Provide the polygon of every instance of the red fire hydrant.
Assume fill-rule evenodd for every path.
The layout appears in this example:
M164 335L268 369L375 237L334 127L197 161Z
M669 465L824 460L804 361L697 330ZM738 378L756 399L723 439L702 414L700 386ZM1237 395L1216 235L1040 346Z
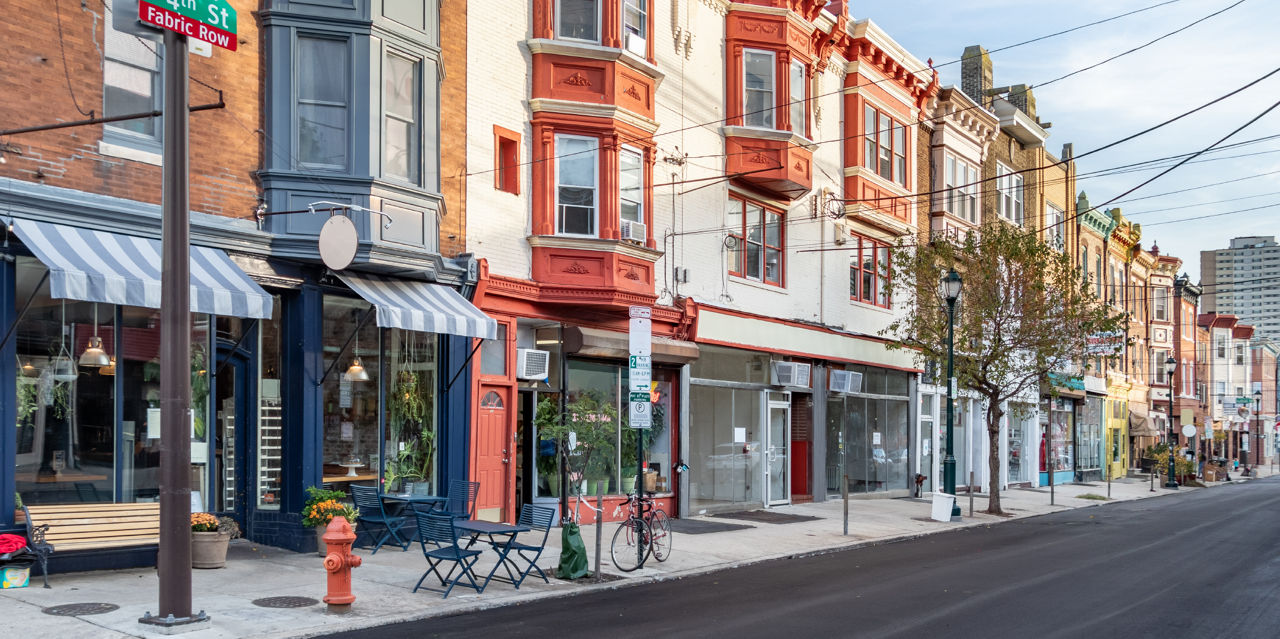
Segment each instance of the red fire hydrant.
M351 549L356 536L345 517L335 516L322 537L327 547L327 553L324 559L324 567L328 573L327 594L322 600L327 603L329 612L347 612L355 598L351 591L351 569L361 565L362 559L352 554Z

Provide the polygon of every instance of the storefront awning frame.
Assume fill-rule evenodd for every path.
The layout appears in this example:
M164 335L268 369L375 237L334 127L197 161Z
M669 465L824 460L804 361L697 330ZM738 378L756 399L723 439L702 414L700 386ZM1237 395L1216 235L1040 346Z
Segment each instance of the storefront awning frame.
M497 322L475 306L454 289L443 285L363 273L342 272L336 274L345 284L376 308L377 325L382 328L394 328L485 339L497 339Z

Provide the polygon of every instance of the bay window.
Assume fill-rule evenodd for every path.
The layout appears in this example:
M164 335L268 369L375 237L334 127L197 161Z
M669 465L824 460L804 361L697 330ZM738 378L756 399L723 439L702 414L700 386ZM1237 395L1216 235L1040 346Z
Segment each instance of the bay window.
M619 207L621 220L640 222L644 222L643 199L643 156L639 151L625 146L619 153Z
M556 162L556 234L596 236L597 232L597 215L598 205L597 190L598 140L594 138L561 134L555 136Z
M774 53L767 51L745 50L743 60L744 96L744 125L768 128L775 128L774 110L776 105L775 96L775 74Z
M561 39L576 40L594 43L600 43L600 33L599 4L598 0L558 0L556 4L556 36Z
M801 62L795 61L791 62L790 86L790 115L792 132L803 137L808 137L807 126L807 103L806 66Z
M889 244L853 234L851 238L850 273L850 291L849 295L851 300L887 308L891 305L888 289L890 273L890 249Z
M973 223L977 223L977 190L978 172L974 167L952 155L948 153L945 157L944 183L945 189L944 210L955 216Z
M906 127L869 104L864 104L864 165L884 179L903 185L907 185L906 154Z
M419 61L389 51L386 56L384 71L384 175L417 184L420 178L419 157L421 138L419 124Z
M297 69L296 106L298 122L297 162L305 167L345 170L348 163L347 40L300 36L297 40Z
M623 0L622 7L623 48L641 57L647 57L647 25L648 19L647 0Z
M1003 219L1020 226L1024 224L1023 207L1023 176L1002 164L997 164L998 213Z
M758 281L781 286L782 282L784 241L783 214L753 202L730 196L726 210L731 237L735 239L730 255L729 270L731 274Z

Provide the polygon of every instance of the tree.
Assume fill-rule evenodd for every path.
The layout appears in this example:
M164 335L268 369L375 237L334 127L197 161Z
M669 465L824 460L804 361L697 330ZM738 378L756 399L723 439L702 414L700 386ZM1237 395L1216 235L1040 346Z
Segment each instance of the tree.
M939 280L954 267L965 279L955 315L955 375L959 385L976 391L986 402L989 444L990 492L987 514L1002 514L999 487L999 432L1007 401L1043 383L1051 372L1060 371L1087 351L1088 336L1123 330L1125 319L1097 299L1069 256L1043 243L1033 232L997 220L961 237L943 235L916 247L900 243L892 252L889 291L896 303L901 299L904 312L881 333L896 340L890 347L914 349L920 361L946 362L947 302L938 295Z

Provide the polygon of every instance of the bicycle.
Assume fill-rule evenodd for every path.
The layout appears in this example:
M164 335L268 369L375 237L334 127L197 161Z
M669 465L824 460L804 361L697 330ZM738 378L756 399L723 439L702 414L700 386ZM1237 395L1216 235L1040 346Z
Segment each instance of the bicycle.
M624 503L615 508L614 515L619 515L623 507L627 507L627 517L621 522L612 539L610 551L613 564L622 572L631 572L643 566L649 556L660 562L665 561L670 555L672 544L672 536L669 517L661 508L656 507L654 500L649 497L638 497L634 494L630 494Z

